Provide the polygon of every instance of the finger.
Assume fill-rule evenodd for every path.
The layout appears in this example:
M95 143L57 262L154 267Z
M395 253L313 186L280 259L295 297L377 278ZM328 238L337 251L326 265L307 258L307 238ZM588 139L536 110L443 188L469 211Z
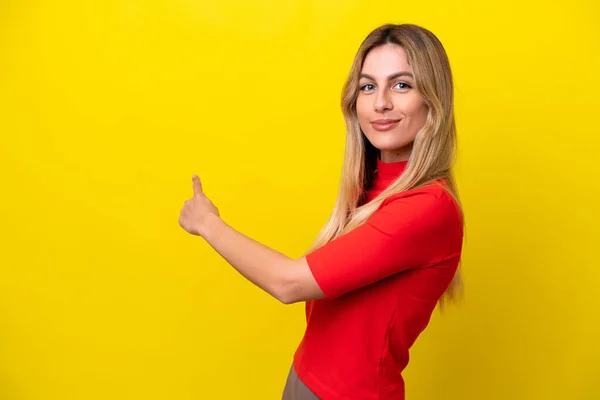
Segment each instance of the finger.
M193 180L193 184L194 194L201 194L202 192L202 186L199 177L196 175L194 175L192 179Z

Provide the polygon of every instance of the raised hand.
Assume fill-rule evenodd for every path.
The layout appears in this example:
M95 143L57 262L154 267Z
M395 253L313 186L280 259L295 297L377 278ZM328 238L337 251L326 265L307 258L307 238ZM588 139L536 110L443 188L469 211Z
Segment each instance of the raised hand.
M193 197L185 202L180 214L179 223L181 227L191 234L202 236L207 220L214 216L220 216L218 209L214 205L206 196L203 191L201 182L198 176L194 175L192 179L193 183Z

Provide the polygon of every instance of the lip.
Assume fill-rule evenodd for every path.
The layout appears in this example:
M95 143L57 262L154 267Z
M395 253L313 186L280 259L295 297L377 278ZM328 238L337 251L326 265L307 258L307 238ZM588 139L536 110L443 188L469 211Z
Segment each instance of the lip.
M374 128L375 129L379 131L386 131L391 129L395 127L401 120L399 119L381 119L372 121L371 120L371 124Z

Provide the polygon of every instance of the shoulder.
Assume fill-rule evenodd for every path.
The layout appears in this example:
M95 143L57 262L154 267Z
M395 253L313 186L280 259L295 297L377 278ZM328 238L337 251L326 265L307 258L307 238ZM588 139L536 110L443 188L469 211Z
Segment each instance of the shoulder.
M419 208L431 208L443 210L447 208L452 209L456 208L458 211L458 205L454 198L445 186L445 182L441 180L437 180L428 183L422 186L412 189L390 196L383 201L380 208L398 205L411 206Z
M389 226L395 226L399 228L408 224L413 225L419 225L424 227L437 228L455 226L462 226L462 220L463 218L461 210L451 193L447 190L443 181L433 181L420 187L402 192L391 196L385 199L372 217L380 222L382 222Z

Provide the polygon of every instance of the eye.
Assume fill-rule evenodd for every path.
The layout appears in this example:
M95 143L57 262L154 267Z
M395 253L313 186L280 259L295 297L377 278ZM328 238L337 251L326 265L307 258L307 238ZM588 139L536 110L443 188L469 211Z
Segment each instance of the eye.
M406 90L411 88L412 87L408 84L404 82L399 82L393 87L396 88L397 88L401 90Z
M374 89L374 85L370 84L366 84L364 85L359 89L362 91L369 91Z

